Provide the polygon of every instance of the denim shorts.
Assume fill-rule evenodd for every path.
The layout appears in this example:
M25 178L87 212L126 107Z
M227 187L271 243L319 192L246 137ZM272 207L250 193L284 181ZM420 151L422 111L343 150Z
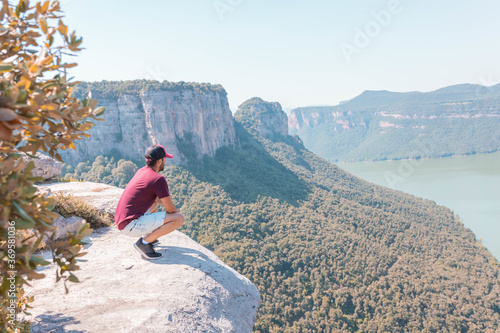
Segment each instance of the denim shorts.
M131 221L121 232L128 236L133 237L138 237L149 234L164 224L166 212L149 213L149 209L146 214L142 216L137 219Z

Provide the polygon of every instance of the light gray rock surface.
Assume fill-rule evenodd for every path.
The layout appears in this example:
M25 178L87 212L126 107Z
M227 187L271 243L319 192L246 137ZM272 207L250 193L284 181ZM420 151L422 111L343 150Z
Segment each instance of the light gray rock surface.
M71 216L67 218L60 216L59 218L54 221L53 225L58 227L56 228L54 239L58 239L66 236L68 232L76 232L80 227L86 223L85 219L82 218L77 216Z
M235 114L235 119L241 122L248 127L252 127L257 133L259 135L272 140L276 134L283 136L288 135L288 119L286 114L282 109L280 103L276 102L267 102L258 97L254 97L241 104Z
M23 159L27 162L34 161L35 166L32 170L33 176L37 177L41 177L47 180L59 176L62 170L63 165L58 161L44 154L37 152L35 156L38 158L32 158L27 156L23 156Z
M225 264L214 254L178 231L160 238L160 244L155 248L164 255L160 260L148 261L143 259L133 247L135 239L124 236L113 226L91 236L92 243L77 274L81 283L70 283L70 292L66 295L62 283L55 284L53 266L42 271L49 277L32 283L29 293L35 296L32 312L32 333L60 332L251 332L260 302L259 291L250 281Z
M260 115L259 124L259 132L261 136L268 138L274 138L274 132L284 136L288 135L288 119L286 113L282 109L281 104L277 102L273 102L269 104L273 105L271 108L272 112L264 113Z
M57 183L50 183L37 185L38 190L49 195L58 192L66 194L71 194L86 201L89 204L104 212L114 214L119 199L123 191L123 189L114 186L90 182L59 182Z
M34 281L27 291L35 297L32 312L32 333L59 332L227 332L251 332L253 327L260 302L260 295L255 285L246 278L225 264L213 253L177 230L161 238L156 250L164 254L161 259L150 261L142 259L133 246L136 239L125 236L114 227L96 230L90 237L92 243L87 245L81 268L76 274L81 283L69 283L70 292L66 295L62 283L56 284L54 266L43 268L42 272L48 276L44 279ZM61 192L70 193L101 209L114 213L117 202L123 190L112 186L87 182L72 182L40 185L39 190L49 193Z

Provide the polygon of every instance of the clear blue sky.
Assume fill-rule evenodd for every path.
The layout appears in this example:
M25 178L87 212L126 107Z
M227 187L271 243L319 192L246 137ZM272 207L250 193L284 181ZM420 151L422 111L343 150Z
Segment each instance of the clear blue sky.
M256 96L269 101L279 101L284 108L324 104L331 105L352 98L365 90L428 91L459 83L476 83L491 85L500 82L500 2L496 0L389 0L360 0L356 1L338 0L153 0L147 1L61 0L68 25L84 38L84 50L78 58L79 66L71 73L81 80L123 80L143 78L177 81L221 83L227 91L232 110L247 99ZM379 24L371 13L383 11L393 11L390 18L383 16ZM341 47L347 45L357 49L348 62ZM366 33L368 28L369 43L362 38L356 42L357 30Z

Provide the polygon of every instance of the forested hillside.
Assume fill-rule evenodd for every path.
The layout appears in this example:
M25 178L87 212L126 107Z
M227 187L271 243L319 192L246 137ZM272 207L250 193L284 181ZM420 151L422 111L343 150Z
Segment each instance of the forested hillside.
M354 161L433 157L491 152L500 150L500 85L489 87L465 84L443 88L435 91L426 93L416 92L401 93L385 91L366 91L357 97L338 106L326 107L306 107L292 110L289 119L290 133L299 135L307 148L320 156L332 161Z
M235 127L240 145L236 147L225 146L218 149L214 157L205 156L202 160L192 157L187 166L168 166L163 173L167 179L174 201L186 217L186 222L180 230L215 252L225 262L257 284L262 297L262 303L255 327L255 332L417 332L466 332L496 332L500 324L500 271L498 262L450 210L433 202L372 184L355 177L305 149L301 141L296 137L275 134L272 140L249 133L241 123L236 122ZM128 162L100 157L92 164L81 163L75 167L66 166L67 176L102 181L124 186L137 167Z

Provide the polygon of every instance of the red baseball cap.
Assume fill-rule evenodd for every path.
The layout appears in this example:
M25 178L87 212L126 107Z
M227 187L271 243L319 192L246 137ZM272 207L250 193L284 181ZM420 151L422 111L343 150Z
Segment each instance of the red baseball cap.
M147 161L155 161L161 159L165 157L169 158L173 158L173 155L167 153L165 149L162 145L152 145L146 150L145 155L146 162Z

